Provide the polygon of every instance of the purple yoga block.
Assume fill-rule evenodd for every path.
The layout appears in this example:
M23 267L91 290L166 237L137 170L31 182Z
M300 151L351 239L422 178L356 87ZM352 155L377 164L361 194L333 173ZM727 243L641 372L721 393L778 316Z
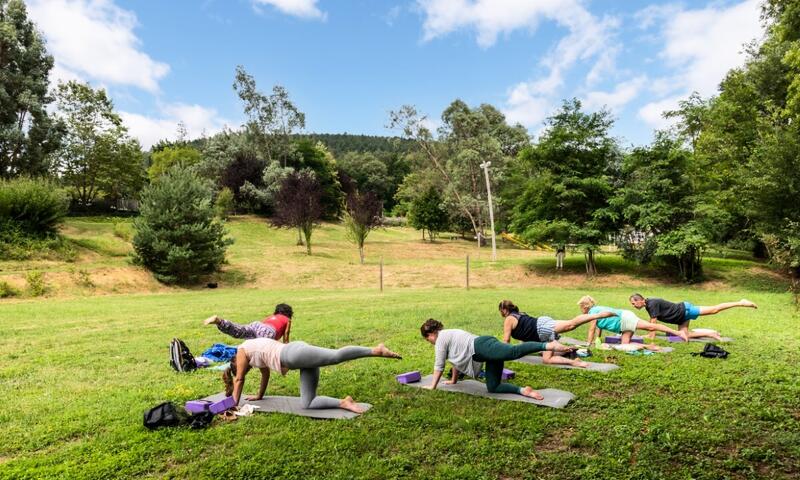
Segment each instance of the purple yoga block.
M235 406L236 405L233 397L227 397L222 400L210 404L208 408L210 412L216 414L221 413Z
M186 411L193 414L202 412L207 411L211 403L207 401L201 400L194 400L186 402L185 407Z
M404 384L413 383L417 382L421 380L421 373L418 371L414 371L410 372L404 373L395 376L398 382Z
M501 378L504 380L512 379L515 377L515 373L513 370L507 369L504 368L502 372Z
M677 342L684 342L683 338L676 336L668 335L666 339L670 342L676 343Z
M604 342L610 344L620 344L621 342L621 336L607 336L604 338ZM641 337L632 337L631 339L631 343L639 343L643 344L644 342L643 338Z

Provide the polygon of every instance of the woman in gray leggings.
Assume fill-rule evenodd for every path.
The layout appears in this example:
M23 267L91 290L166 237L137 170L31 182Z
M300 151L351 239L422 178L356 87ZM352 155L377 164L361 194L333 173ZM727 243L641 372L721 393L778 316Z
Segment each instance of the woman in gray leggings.
M258 368L261 372L261 381L258 394L254 396L247 396L245 400L259 400L263 398L269 381L271 369L277 371L284 375L289 370L300 370L300 385L301 401L304 408L313 409L341 408L362 414L362 410L350 396L340 400L324 396L317 396L320 367L337 364L363 357L380 357L400 359L400 355L391 351L381 344L373 348L354 346L347 346L336 350L313 346L299 340L285 344L269 338L258 338L245 341L239 346L235 357L231 360L230 368L223 373L223 380L226 386L226 395L233 396L238 406L246 375L251 368Z

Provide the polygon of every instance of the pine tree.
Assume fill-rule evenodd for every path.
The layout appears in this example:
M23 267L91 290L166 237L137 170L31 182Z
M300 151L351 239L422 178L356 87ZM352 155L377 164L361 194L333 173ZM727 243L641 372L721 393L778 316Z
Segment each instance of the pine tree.
M165 283L190 283L198 280L199 276L217 271L225 259L225 248L233 242L225 236L225 229L216 217L212 199L212 187L186 168L173 168L143 191L140 204L140 215L134 222L135 234L133 241L136 261L152 271L157 279Z

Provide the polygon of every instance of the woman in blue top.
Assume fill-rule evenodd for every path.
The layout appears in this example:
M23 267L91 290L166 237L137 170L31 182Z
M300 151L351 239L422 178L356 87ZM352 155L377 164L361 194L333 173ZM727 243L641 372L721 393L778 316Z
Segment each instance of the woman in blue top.
M646 330L650 332L659 331L665 332L671 335L680 337L687 341L689 340L685 332L672 329L662 324L656 324L644 321L638 318L635 313L629 310L616 309L597 305L595 300L590 296L586 295L581 298L578 303L581 310L584 314L595 314L603 312L612 312L614 316L599 319L591 323L587 340L590 344L594 339L597 329L621 334L621 344L631 344L631 339L634 333L637 329ZM645 348L651 350L658 350L661 348L656 345L650 344L645 344L640 348Z

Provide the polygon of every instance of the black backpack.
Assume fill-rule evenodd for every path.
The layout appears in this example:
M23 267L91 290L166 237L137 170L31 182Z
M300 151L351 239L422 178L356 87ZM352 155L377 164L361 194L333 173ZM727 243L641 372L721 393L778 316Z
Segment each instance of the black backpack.
M174 338L171 342L170 347L170 365L178 372L186 372L195 370L197 365L193 356L184 342L178 338Z
M707 358L719 358L726 359L730 353L715 344L707 343L709 344L705 344L704 349L700 352L691 353L694 355L698 355Z
M185 417L179 414L173 403L169 402L164 402L152 408L144 413L144 418L143 423L146 428L153 430L162 427L170 427L177 426L185 422Z

